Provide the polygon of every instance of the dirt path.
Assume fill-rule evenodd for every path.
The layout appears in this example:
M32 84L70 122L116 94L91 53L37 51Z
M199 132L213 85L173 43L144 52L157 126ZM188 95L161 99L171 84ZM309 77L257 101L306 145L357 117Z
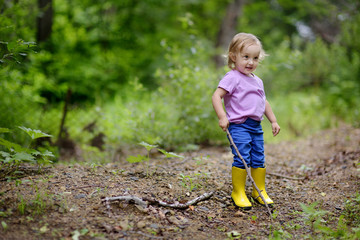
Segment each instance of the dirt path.
M275 218L272 223L264 208L256 204L250 211L244 212L238 210L230 203L231 185L231 169L232 157L228 147L213 147L186 154L184 159L166 159L161 155L154 155L150 161L149 176L146 176L146 164L130 164L123 159L116 163L110 163L102 166L86 164L77 164L70 166L56 165L42 174L33 173L19 180L8 182L0 181L0 220L4 226L0 227L0 239L191 239L229 239L234 238L237 233L241 234L241 238L267 239L271 234L271 229L283 229L295 239L299 239L305 234L309 234L310 229L304 225L304 220L296 213L302 210L299 203L309 204L319 201L319 207L332 213L328 225L336 224L338 218L344 210L344 201L354 196L359 189L360 135L360 130L345 126L322 132L303 140L270 145L266 145L267 167L267 191L276 204L274 214ZM152 206L141 206L124 202L114 202L108 205L101 201L105 197L128 195L151 198L171 202L185 202L207 192L215 192L211 198L185 210ZM251 187L248 183L247 192L251 192Z

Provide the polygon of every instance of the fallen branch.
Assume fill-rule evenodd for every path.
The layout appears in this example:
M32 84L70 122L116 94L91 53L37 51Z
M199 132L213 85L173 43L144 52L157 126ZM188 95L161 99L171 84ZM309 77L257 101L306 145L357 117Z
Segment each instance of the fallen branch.
M200 196L189 201L185 203L181 203L177 202L173 203L168 203L160 200L145 198L141 198L134 196L127 196L107 197L102 200L102 201L107 203L111 201L117 201L115 200L122 201L133 202L138 205L145 207L149 205L158 205L160 206L173 208L180 209L184 209L188 208L188 207L196 204L201 201L203 201L210 198L214 193L215 192L208 192L210 193L205 193Z
M140 198L135 196L130 195L128 196L107 197L105 198L101 201L109 202L118 200L121 201L133 202L138 205L145 207L146 207L150 204L147 202Z
M174 203L167 203L163 201L159 200L145 199L151 204L159 205L164 207L168 207L180 209L184 209L188 208L188 207L196 204L201 201L203 201L210 198L214 193L215 192L208 192L210 193L205 193L200 196L189 201L183 204L181 203L176 202Z

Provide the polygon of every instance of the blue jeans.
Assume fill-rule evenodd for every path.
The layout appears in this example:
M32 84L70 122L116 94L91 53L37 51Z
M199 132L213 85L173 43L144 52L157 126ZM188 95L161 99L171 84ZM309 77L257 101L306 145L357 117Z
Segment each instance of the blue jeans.
M264 168L265 166L264 143L262 126L260 121L258 121L248 118L245 122L241 124L237 124L231 123L228 129L239 152L245 161L248 167L255 168ZM233 146L231 145L232 152L234 156L234 161L232 165L233 166L244 169L245 167L242 161L237 154Z

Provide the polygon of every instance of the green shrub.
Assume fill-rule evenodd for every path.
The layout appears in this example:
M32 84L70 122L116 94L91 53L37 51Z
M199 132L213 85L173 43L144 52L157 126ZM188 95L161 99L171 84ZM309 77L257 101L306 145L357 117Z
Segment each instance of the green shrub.
M19 173L18 168L21 164L26 163L34 164L38 165L39 169L43 166L53 162L49 160L55 156L50 151L46 149L42 149L36 150L31 146L32 142L28 143L28 147L24 147L16 143L0 138L0 145L5 147L6 151L0 151L0 169L5 169L5 174ZM30 137L32 141L39 138L46 137L51 137L51 135L44 133L39 130L34 130L29 128L23 127L18 127L23 131ZM0 128L0 133L8 133L11 131L6 128Z
M358 193L356 193L355 197L352 198L348 200L346 200L344 209L343 214L345 216L345 220L346 220L348 224L354 227L360 228L360 194Z

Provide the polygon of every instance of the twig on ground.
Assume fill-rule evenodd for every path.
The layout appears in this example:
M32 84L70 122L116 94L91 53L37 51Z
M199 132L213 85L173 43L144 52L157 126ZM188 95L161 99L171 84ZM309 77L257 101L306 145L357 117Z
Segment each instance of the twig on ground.
M159 200L146 199L150 204L161 205L159 206L175 208L180 209L184 209L196 204L201 201L203 201L210 198L214 193L215 192L208 192L210 193L205 193L200 196L189 201L183 204L181 203L175 202L177 203L167 203L163 201Z
M280 174L268 172L266 173L273 176L275 176L288 179L295 180L302 180L306 179L304 177L302 178L292 177Z
M147 207L149 203L138 197L130 195L126 196L122 196L112 197L107 197L102 200L102 201L106 201L107 203L113 201L119 200L120 201L125 201L129 202L132 201L136 204L145 207Z
M177 202L173 203L168 203L160 200L145 198L140 198L132 195L128 196L107 197L102 200L103 202L105 201L107 205L110 201L117 201L115 200L133 202L138 205L145 207L149 205L158 205L160 206L173 208L180 209L184 209L188 208L188 207L196 204L201 201L203 201L210 198L214 193L215 192L208 192L210 193L205 193L200 196L189 201L185 203L181 203ZM109 209L108 205L107 208Z

